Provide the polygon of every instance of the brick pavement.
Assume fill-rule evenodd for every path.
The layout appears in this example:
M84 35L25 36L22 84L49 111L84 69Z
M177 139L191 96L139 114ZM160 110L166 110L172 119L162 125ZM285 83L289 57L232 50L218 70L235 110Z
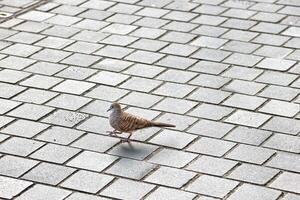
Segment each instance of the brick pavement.
M56 0L50 1L18 0L2 0L0 4L0 11L8 13L12 18L1 18L0 27L0 199L99 200L109 199L182 200L300 200L300 0L136 0ZM156 128L140 131L133 135L131 145L121 143L119 138L108 136L105 131L110 130L106 110L112 101L120 101L125 109L134 114L164 122L176 124L176 128L163 130Z

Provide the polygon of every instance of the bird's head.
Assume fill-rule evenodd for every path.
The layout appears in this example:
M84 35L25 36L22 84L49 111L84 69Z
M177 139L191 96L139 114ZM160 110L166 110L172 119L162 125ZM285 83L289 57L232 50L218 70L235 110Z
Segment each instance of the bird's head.
M121 111L121 107L119 103L115 102L113 103L112 103L110 107L107 111L107 112L110 111L114 112L117 111Z

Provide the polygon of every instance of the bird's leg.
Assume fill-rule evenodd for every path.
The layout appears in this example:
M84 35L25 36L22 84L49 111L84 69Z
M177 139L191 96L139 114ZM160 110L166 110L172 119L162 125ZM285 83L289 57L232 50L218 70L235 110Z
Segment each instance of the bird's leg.
M121 133L116 130L112 130L114 131L106 131L106 133L109 133L110 137L112 135L116 136L116 134L120 134Z
M132 136L132 132L129 132L129 134L128 138L127 138L123 140L122 141L122 142L126 142L130 143L130 137Z

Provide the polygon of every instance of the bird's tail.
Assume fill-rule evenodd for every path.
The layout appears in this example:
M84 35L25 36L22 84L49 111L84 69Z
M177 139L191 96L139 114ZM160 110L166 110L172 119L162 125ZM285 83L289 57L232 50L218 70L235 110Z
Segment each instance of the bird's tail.
M177 127L175 125L166 123L157 122L151 121L151 125L155 127Z

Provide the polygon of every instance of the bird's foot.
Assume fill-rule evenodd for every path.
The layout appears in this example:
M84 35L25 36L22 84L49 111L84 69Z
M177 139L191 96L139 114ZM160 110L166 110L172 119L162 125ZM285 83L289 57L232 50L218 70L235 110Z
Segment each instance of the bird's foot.
M127 138L123 139L121 139L121 143L130 143L130 140Z
M116 132L114 131L106 131L106 133L108 133L111 137L112 135L116 136Z

